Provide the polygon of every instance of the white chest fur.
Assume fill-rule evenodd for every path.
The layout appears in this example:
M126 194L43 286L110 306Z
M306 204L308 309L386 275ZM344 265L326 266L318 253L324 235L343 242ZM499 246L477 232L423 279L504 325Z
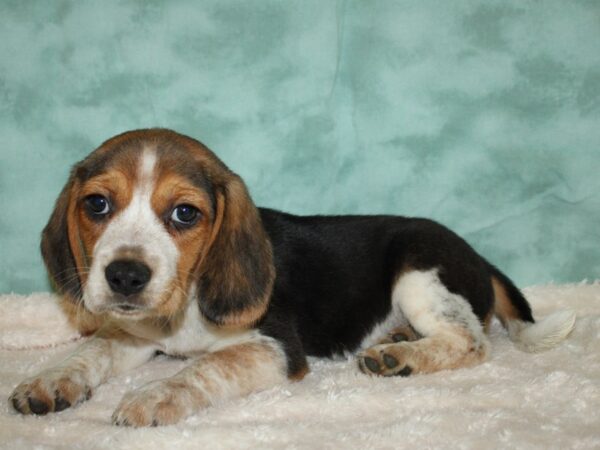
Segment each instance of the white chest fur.
M119 324L122 328L133 335L148 341L148 344L167 354L191 356L196 354L215 351L233 345L260 339L260 334L257 330L223 329L207 321L201 314L196 300L191 298L181 316L162 326L158 323L142 322L131 322Z

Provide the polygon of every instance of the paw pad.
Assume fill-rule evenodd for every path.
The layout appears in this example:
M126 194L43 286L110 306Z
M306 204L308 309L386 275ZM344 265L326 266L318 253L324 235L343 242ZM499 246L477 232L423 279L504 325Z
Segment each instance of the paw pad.
M412 372L412 368L408 366L405 366L404 368L395 374L396 375L404 377L409 376Z
M385 365L386 366L390 369L391 369L395 368L399 364L398 360L394 357L388 354L384 354L383 357L383 361Z
M64 410L70 407L72 405L69 401L62 397L60 395L57 390L54 404L55 402L54 410L55 412L59 412Z
M374 373L378 373L380 371L380 367L378 362L374 359L370 357L366 356L368 357L364 357L364 363L369 370Z
M28 400L29 408L32 413L38 415L44 415L48 413L50 408L49 407L46 403L40 400L30 397Z

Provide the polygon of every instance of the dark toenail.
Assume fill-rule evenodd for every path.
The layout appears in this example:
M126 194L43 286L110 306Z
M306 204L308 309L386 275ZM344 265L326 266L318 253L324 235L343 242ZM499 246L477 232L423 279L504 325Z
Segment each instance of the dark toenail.
M158 423L156 419L152 421L151 426L153 427L157 427L158 425Z
M37 415L44 415L48 413L49 409L48 405L45 403L39 400L33 398L29 398L28 401L31 412Z
M89 400L92 396L92 389L88 387L85 393L85 400Z
M56 393L55 402L55 406L54 411L57 412L62 411L70 407L71 403Z
M412 372L412 368L408 366L405 366L404 368L397 373L397 375L404 377L409 376Z
M384 354L383 357L383 361L386 366L391 369L392 368L396 367L398 364L398 360L394 357L388 354Z
M397 342L408 341L408 337L404 334L402 333L397 333L392 336L392 340L395 342Z
M18 400L16 397L12 397L11 400L13 406L15 410L22 413L23 412L21 408Z
M130 425L127 419L123 418L124 419L118 419L115 421L115 425L120 426L130 426Z
M370 357L364 357L364 362L368 369L372 372L378 372L380 371L380 367L378 362L374 359Z

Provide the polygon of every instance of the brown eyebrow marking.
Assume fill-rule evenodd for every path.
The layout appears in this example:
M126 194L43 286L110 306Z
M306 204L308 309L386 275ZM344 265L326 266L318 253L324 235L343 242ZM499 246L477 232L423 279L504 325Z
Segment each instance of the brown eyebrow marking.
M117 169L113 169L92 178L84 183L80 191L80 199L81 199L93 194L99 194L113 197L118 199L121 206L128 204L131 199L133 190L133 178L130 174Z
M156 180L151 201L153 209L158 217L162 217L169 209L181 204L187 203L199 209L212 223L214 216L214 205L210 196L206 191L200 189L178 174L171 172L159 174Z

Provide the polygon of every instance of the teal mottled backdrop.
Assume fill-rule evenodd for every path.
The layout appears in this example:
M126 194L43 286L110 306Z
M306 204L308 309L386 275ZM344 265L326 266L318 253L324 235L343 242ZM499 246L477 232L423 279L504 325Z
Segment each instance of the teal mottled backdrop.
M39 236L71 166L107 138L128 129L153 126L170 127L200 139L216 151L229 166L244 177L257 203L297 213L392 213L432 217L452 227L522 285L599 278L600 263L600 1L322 1L44 1L0 1L0 292L26 292L49 289L38 250Z

